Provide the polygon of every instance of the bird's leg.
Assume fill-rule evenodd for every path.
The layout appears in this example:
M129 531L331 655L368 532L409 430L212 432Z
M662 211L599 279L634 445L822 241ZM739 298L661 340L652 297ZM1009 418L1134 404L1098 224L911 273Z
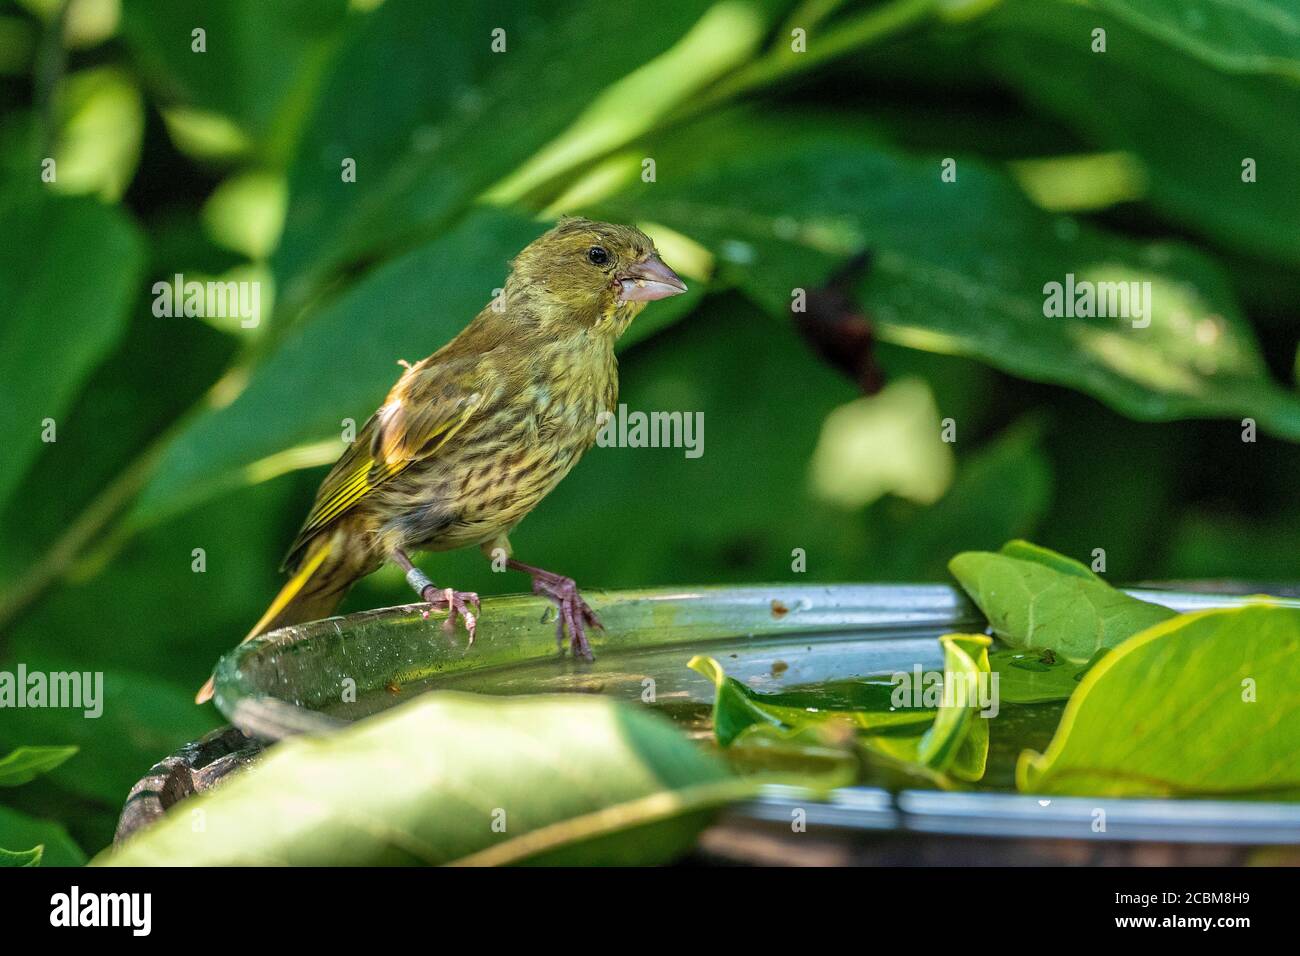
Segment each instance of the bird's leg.
M604 629L596 615L582 598L573 579L508 558L507 563L508 568L529 574L533 580L533 592L555 602L557 609L557 644L563 650L566 633L570 639L572 654L590 661L594 659L585 631L587 625Z
M414 591L435 610L447 610L448 616L443 628L449 632L454 629L457 616L464 620L470 644L474 642L477 620L476 611L481 614L481 601L475 592L460 592L450 588L438 589L423 571L414 565L401 548L393 550L392 558L405 572L407 581ZM473 605L475 611L469 610L469 605Z

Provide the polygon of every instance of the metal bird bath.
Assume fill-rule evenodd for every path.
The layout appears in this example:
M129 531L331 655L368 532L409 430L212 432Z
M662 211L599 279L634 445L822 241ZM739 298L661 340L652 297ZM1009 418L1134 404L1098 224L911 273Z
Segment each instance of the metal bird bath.
M714 685L685 666L695 653L724 660L728 673L765 691L943 664L937 635L984 629L983 618L961 593L943 585L769 585L587 593L607 629L591 635L597 660L592 664L557 655L551 605L529 595L486 598L477 642L470 648L462 630L448 635L439 616L424 617L424 604L386 608L280 629L241 646L223 657L217 668L215 703L232 724L162 761L133 791L119 825L119 840L191 793L216 785L225 773L254 760L265 745L297 733L326 733L436 688L491 694L603 693L659 709L687 729L713 699ZM993 780L988 790L962 793L849 787L814 805L796 792L772 786L757 800L729 811L701 842L703 858L766 862L1126 862L1243 863L1259 846L1300 846L1300 806L1280 803L1108 798L1105 832L1093 828L1096 800L1083 798L1038 799ZM1179 591L1138 590L1130 594L1183 611L1233 604L1238 597ZM808 834L792 841L790 821L794 807L806 809Z

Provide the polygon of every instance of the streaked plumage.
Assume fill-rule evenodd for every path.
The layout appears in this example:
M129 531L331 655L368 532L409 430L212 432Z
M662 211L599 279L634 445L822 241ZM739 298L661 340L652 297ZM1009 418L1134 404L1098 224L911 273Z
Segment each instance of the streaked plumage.
M447 550L470 545L510 552L509 533L558 483L595 441L602 413L614 411L619 393L615 342L646 302L685 290L679 279L659 260L651 240L636 228L567 218L519 253L500 299L486 307L454 340L405 372L322 483L313 506L283 565L293 577L249 635L330 614L354 581L412 550ZM597 623L568 579L514 562L534 576L534 589L553 597L572 591L571 608L561 607L560 628L572 627L573 651L588 654L582 622ZM474 615L460 608L472 633Z

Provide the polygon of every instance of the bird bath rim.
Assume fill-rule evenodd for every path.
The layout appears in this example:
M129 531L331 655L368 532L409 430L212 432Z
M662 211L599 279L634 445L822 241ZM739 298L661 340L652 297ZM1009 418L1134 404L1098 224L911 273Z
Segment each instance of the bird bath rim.
M1099 833L1092 825L1096 798L1043 798L1030 794L991 792L888 791L857 785L836 790L821 803L787 787L767 787L758 799L731 809L727 816L746 825L788 826L792 807L805 811L809 822L841 831L907 833L924 840L960 837L981 840L1078 840L1134 845L1147 841L1227 846L1300 845L1300 806L1284 803L1122 798L1106 799L1108 826ZM330 732L348 721L311 709L311 679L338 680L341 670L312 674L311 656L322 648L345 654L344 659L375 681L417 655L449 677L550 658L577 675L586 664L556 657L553 617L541 619L546 602L527 594L484 599L484 619L475 646L466 649L463 632L448 638L436 617L422 618L423 604L402 605L292 626L264 634L224 655L216 670L216 704L242 733L270 742L292 734ZM985 619L963 593L946 585L774 584L589 592L586 597L608 628L592 636L598 661L616 658L621 651L660 647L683 659L740 637L757 645L789 637L812 646L855 631L864 642L879 634L897 640L900 634L984 629ZM1225 594L1129 588L1127 594L1183 612L1243 604L1249 598ZM371 629L384 629L388 656L346 658L348 639L364 642ZM1281 599L1288 606L1300 606L1300 599Z

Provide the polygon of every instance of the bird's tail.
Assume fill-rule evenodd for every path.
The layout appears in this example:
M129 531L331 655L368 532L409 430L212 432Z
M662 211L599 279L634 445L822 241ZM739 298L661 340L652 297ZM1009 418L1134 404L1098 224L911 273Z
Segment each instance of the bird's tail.
M241 643L275 628L318 619L328 616L342 600L354 579L349 575L332 573L325 563L333 548L329 536L322 536L320 543L313 549ZM201 704L207 702L213 695L215 679L211 676L196 695L195 702Z

